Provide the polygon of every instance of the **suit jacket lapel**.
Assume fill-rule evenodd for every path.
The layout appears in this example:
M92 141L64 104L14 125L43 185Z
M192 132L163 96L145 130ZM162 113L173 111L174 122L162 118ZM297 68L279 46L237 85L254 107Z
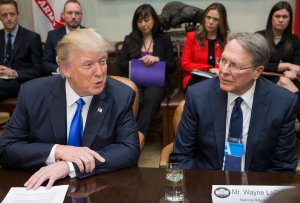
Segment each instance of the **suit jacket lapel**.
M66 102L65 83L65 79L61 79L60 76L51 76L54 77L58 77L58 80L56 81L56 85L51 95L49 96L48 103L49 110L50 116L51 121L56 140L56 143L63 144L67 144L67 137L66 110Z
M57 37L58 37L57 41L60 41L63 37L64 36L66 35L66 27L64 26L58 29L60 29L59 35L58 33Z
M23 28L20 26L19 26L17 34L15 37L15 41L14 39L12 54L11 61L13 61L13 60L16 55L16 54L21 47L23 39L24 40L25 40L27 39L24 39L23 34Z
M224 156L224 152L226 125L227 104L227 93L220 90L219 85L219 83L216 83L215 91L211 94L210 100L212 111L211 109L212 115L214 132L215 138L218 154L219 167L222 168Z
M257 80L253 101L251 116L248 133L246 150L245 163L245 170L249 170L249 168L256 146L258 143L263 127L265 118L266 120L267 118L268 105L271 102L267 95L268 95L269 91L266 87L263 80L261 78Z
M104 91L99 95L95 95L92 100L89 109L85 126L83 137L82 145L85 146L90 147L92 144L98 132L100 127L101 127L106 114L109 113L109 107L110 103L108 100L110 99L107 97L107 93L108 92Z
M0 32L0 64L4 64L4 60L5 44L5 36L3 28Z

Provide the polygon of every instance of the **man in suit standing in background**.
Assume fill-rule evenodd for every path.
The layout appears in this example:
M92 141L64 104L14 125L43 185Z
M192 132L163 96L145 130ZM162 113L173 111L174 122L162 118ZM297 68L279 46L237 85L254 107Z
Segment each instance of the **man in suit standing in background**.
M19 25L18 24L19 13L17 3L13 0L2 0L0 3L0 18L3 23L4 29L0 30L0 100L12 97L16 97L18 94L20 86L23 82L30 80L37 77L41 75L42 65L42 48L40 35L24 28Z
M269 59L269 48L264 38L260 34L238 33L230 36L221 57L217 61L221 70L218 78L208 80L191 86L186 93L186 101L184 109L174 142L174 150L170 157L171 161L181 163L186 168L192 168L233 171L260 171L264 172L273 171L294 171L297 165L295 126L297 99L296 95L272 83L260 76Z
M65 35L70 32L85 27L81 26L82 14L81 4L76 0L68 0L64 5L64 9L62 14L62 18L63 16L65 22L65 26L49 31L47 37L46 42L44 47L43 60L43 74L46 75L51 75L51 73L59 71L58 70L58 65L56 61L56 48L58 41L62 39L64 35Z
M26 83L21 86L18 102L13 115L7 124L0 139L0 166L5 167L37 171L24 185L29 189L37 189L43 182L48 180L47 188L51 187L55 180L68 176L82 178L96 174L116 170L127 167L136 166L140 152L137 126L132 109L135 93L129 86L107 76L107 66L106 61L110 44L103 39L101 35L90 29L79 29L64 36L57 46L57 59L62 76L43 77Z

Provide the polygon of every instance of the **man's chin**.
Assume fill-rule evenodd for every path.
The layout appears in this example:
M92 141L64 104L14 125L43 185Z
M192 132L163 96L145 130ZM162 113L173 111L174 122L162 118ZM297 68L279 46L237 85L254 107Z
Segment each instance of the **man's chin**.
M73 29L75 29L79 28L80 24L70 24L67 26Z
M104 87L98 87L100 88L95 88L95 89L91 91L92 95L98 95L102 93L104 89Z

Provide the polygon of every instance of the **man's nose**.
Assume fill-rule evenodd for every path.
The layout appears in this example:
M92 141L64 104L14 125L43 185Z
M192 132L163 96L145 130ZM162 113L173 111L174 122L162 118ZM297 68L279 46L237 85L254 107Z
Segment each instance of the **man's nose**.
M102 75L103 73L103 68L105 67L102 67L106 65L101 65L100 63L96 63L96 74L98 75Z
M230 73L231 69L230 71L230 64L227 62L224 66L219 68L221 73L227 74Z

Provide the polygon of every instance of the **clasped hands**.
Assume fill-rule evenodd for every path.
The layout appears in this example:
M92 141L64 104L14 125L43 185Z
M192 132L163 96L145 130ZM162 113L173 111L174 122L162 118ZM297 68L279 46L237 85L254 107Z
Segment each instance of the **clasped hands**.
M138 59L142 61L145 66L149 66L159 61L160 60L159 57L150 55L146 55Z
M290 79L291 80L293 80L300 76L300 66L298 65L293 64L289 63L283 63L280 65L284 67L281 69L285 70L283 72L284 76Z
M68 161L76 164L80 171L80 172L84 172L88 173L93 172L96 166L96 160L103 163L105 159L99 155L96 151L92 150L87 147L77 147L62 145L57 145L55 152L55 158L56 162L52 164L45 166L41 168L28 179L24 185L27 189L31 189L36 190L44 181L48 180L48 184L46 185L46 189L50 189L56 180L61 179L65 177L70 173L70 169L68 163Z
M0 75L3 75L11 77L15 77L16 75L16 71L10 68L3 65L0 65Z

